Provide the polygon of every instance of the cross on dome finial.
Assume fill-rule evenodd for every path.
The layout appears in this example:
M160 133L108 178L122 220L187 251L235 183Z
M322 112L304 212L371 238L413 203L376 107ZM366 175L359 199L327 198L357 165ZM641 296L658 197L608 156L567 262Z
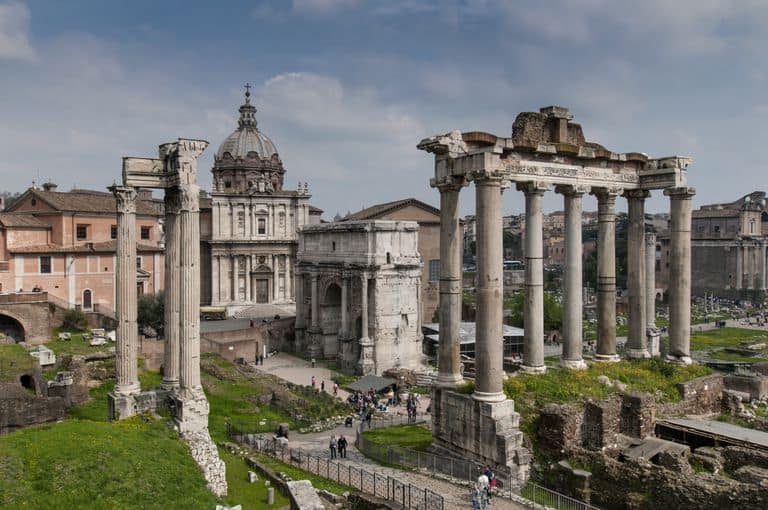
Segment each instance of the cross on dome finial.
M256 109L250 102L250 90L252 87L249 82L244 85L246 90L245 95L245 103L239 108L240 116L238 124L240 129L247 128L251 128L255 129L257 125L255 118Z

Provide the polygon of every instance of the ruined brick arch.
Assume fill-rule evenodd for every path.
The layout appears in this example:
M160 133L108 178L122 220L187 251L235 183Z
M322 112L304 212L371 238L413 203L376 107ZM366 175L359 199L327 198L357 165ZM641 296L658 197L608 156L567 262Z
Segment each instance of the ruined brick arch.
M17 343L25 341L28 328L23 319L14 314L0 308L0 330L5 336L5 340L0 342L1 343Z

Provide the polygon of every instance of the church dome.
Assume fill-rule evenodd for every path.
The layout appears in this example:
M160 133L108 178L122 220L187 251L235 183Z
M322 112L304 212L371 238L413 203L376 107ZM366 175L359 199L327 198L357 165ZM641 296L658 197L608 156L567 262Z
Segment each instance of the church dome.
M246 91L245 103L239 108L240 116L237 129L224 140L217 150L216 159L221 160L228 153L233 160L245 159L249 153L255 153L260 159L269 159L278 152L272 140L258 129L255 117L256 109L250 102L250 92Z

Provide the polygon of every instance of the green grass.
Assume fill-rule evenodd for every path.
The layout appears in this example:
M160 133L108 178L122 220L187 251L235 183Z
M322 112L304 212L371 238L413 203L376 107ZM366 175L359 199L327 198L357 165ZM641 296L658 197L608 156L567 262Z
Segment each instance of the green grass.
M0 381L7 382L16 380L19 374L33 369L39 365L38 361L29 354L25 348L17 344L5 344L0 346Z
M82 333L71 333L71 340L59 340L57 336L52 340L44 344L49 348L55 352L57 356L66 355L83 355L101 352L106 352L115 347L114 343L109 341L105 344L100 346L90 346L89 343L82 338Z
M718 328L702 332L696 332L691 335L691 349L695 351L704 351L713 350L721 348L737 346L741 341L750 340L763 341L768 342L768 335L760 331L751 329L741 328Z
M264 479L261 475L255 484L248 481L248 473L251 469L243 458L219 448L219 456L225 461L227 468L226 476L228 485L228 496L223 499L230 505L242 504L243 510L255 510L284 507L290 504L289 500L276 487L273 506L267 505L267 487Z
M341 495L342 493L355 490L353 488L319 476L289 464L283 462L277 459L255 451L252 456L271 469L276 472L282 472L288 475L294 480L308 480L312 483L313 487L319 490L326 490L337 495Z
M768 361L768 357L760 356L747 356L734 352L730 352L723 350L718 350L714 351L709 351L708 357L712 359L726 361L741 362L752 363Z
M363 434L365 438L377 444L385 446L396 446L410 449L421 450L425 450L432 442L432 435L430 430L424 427L417 425L398 425L400 426L387 427L365 431Z
M139 417L116 423L102 423L84 420L75 420L24 429L0 438L0 508L36 509L136 509L159 508L214 508L217 500L206 488L201 472L174 431L161 422L144 423Z
M107 422L108 417L108 412L107 395L114 389L115 381L110 381L89 390L90 399L69 409L67 415L70 418L83 420Z

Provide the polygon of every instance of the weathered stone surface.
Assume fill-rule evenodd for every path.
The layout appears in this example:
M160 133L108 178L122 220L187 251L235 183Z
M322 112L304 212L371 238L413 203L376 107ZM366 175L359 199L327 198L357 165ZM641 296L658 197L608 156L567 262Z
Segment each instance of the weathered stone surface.
M326 510L317 492L309 480L301 480L299 481L289 481L286 483L291 499L291 510Z
M28 397L24 398L6 398L0 399L0 435L27 426L60 420L65 417L66 409L66 403L64 399L59 397Z
M643 438L650 436L654 434L655 419L655 401L652 395L645 393L633 393L622 395L622 402L619 429L621 433L632 437Z
M766 469L768 469L768 452L764 452L753 449L733 446L724 447L722 451L725 467L732 472L741 467L747 465L751 465Z
M768 469L756 467L757 466L744 466L733 472L733 477L738 480L747 483L755 484L767 489L768 489Z
M541 409L536 429L538 437L537 447L548 453L555 454L564 453L566 447L581 443L581 431L584 411L576 406L553 404L548 404Z
M729 390L735 391L748 394L750 400L761 400L768 397L768 376L759 375L757 376L748 376L729 374L724 377L724 386Z
M588 449L597 450L616 443L616 436L619 431L619 419L621 412L621 404L620 397L614 396L602 401L596 401L590 400L585 404L584 419L582 430L582 438L583 446Z

